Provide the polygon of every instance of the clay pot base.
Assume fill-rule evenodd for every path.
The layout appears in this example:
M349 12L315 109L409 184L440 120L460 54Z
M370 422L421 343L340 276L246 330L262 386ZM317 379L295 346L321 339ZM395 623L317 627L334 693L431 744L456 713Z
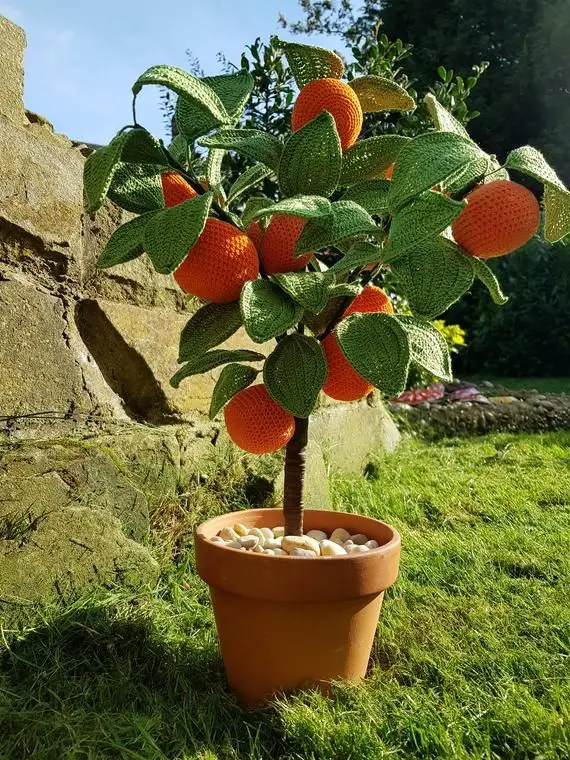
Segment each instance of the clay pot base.
M330 534L339 524L352 534L362 533L377 541L381 548L370 552L345 556L314 558L274 556L231 550L209 540L223 528L240 522L248 527L275 527L283 523L282 510L257 509L228 514L205 522L195 530L197 573L209 584L224 664L230 686L244 704L253 706L279 692L317 686L326 690L328 682L343 679L357 682L365 676L385 589L394 583L398 575L400 548L400 537L394 529L380 521L354 514L311 510L305 512L305 530L321 529Z

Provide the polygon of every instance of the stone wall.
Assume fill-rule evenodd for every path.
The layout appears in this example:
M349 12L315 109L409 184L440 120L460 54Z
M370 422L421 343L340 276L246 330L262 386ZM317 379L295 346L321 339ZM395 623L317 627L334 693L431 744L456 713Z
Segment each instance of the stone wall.
M0 602L19 603L44 592L45 585L60 591L111 577L132 578L134 573L146 581L156 575L157 567L149 552L137 543L148 531L148 513L158 492L185 487L219 438L218 427L205 417L217 372L191 379L175 391L168 382L176 367L179 332L197 305L180 291L173 278L156 274L145 257L102 272L94 266L103 245L125 215L109 202L91 219L83 209L82 174L87 148L55 133L47 120L25 110L23 98L23 58L26 38L22 30L0 16L0 320L0 528ZM361 407L323 409L311 446L313 480L307 494L310 506L329 507L323 446L329 453L327 465L359 470L371 448L395 444L398 432L381 407L364 423ZM228 345L250 345L243 331L228 341Z

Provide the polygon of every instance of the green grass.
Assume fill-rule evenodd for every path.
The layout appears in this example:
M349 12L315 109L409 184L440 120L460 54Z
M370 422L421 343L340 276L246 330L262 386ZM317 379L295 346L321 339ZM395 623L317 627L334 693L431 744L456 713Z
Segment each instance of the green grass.
M472 376L468 378L463 378L477 384L486 379L496 385L515 390L526 390L535 389L541 393L565 393L570 394L570 378L566 377L554 377L520 378L500 377L478 376Z
M133 597L124 591L108 591L47 614L42 623L19 634L9 634L9 648L0 659L0 756L1 760L85 758L187 759L244 758L375 760L382 758L491 758L557 760L569 757L570 653L570 433L539 435L496 435L474 440L406 444L396 455L376 458L367 478L335 477L332 485L337 506L380 517L398 526L403 538L402 577L386 597L368 681L360 686L338 686L330 700L313 693L288 697L263 710L242 712L226 692L206 589L193 573L190 553L183 551L165 573L158 588Z

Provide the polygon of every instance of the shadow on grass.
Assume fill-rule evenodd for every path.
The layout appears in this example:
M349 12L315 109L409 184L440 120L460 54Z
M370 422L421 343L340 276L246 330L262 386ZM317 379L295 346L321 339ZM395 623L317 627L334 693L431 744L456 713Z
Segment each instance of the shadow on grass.
M243 711L229 693L211 626L185 631L185 626L159 626L133 602L127 611L104 603L97 605L75 605L14 642L0 657L0 756L5 760L14 758L121 757L153 759L187 757L263 757L267 751L282 749L278 714L274 707L256 711Z

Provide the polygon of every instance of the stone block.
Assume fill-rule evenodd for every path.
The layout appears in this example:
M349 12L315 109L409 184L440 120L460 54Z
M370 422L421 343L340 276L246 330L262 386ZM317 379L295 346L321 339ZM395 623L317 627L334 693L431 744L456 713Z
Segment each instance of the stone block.
M0 69L2 73L0 77L0 116L5 118L17 124L24 124L26 121L23 103L24 75L23 58L26 42L24 31L4 17L0 15Z

